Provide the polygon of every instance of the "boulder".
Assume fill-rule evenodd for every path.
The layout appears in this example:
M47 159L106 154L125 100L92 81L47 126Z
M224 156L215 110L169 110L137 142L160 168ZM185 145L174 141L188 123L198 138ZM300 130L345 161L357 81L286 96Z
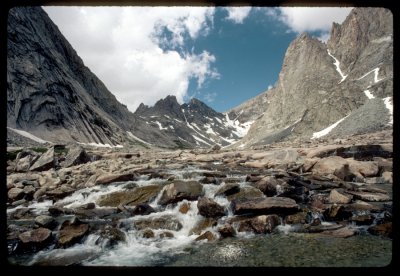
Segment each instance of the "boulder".
M241 232L253 232L257 234L260 234L271 233L277 225L280 225L280 218L276 215L262 215L253 218L240 221L239 224L238 231Z
M361 179L365 177L370 177L377 176L378 172L379 172L379 168L376 162L368 161L357 161L352 159L348 159L349 166L350 170L350 172Z
M189 235L196 234L194 235L199 235L202 231L203 230L209 227L212 227L217 225L217 220L214 218L202 218L197 222L193 228L189 231Z
M137 187L131 190L126 190L114 192L100 196L98 200L97 199L97 204L102 207L103 206L107 206L116 207L120 205L127 205L132 206L140 204L147 203L154 199L158 194L163 187L159 185L149 185L145 186Z
M53 190L47 191L46 194L51 197L59 199L63 198L70 195L75 192L75 189L72 188L66 185L64 185L60 187Z
M24 197L25 194L23 189L17 188L12 188L8 191L7 195L8 193L8 198L12 200L18 200Z
M71 246L76 243L81 241L84 236L88 233L89 229L89 225L81 222L77 219L75 219L75 220L71 222L69 221L65 221L61 226L59 233L58 244L56 244L60 247L67 247Z
M374 157L373 160L378 165L380 172L392 172L393 170L393 161L391 160L386 159L379 157Z
M286 182L282 179L278 179L272 176L266 176L253 185L266 195L270 197L272 196L279 195L284 195L289 194L294 191L294 187L291 186Z
M207 232L202 233L200 236L195 239L195 241L205 240L209 241L213 241L217 239L216 238L215 236L212 232L208 231L205 231Z
M334 204L325 209L324 212L324 217L328 220L341 220L350 218L352 215L352 213L346 210L346 208L342 205Z
M334 237L339 238L346 238L355 235L356 231L356 230L348 228L349 227L345 227L338 229L334 230L330 230L324 231L320 233L321 235Z
M135 180L135 175L131 173L127 173L125 174L104 174L98 177L95 182L95 185L102 185L109 184L115 182L119 182L130 181Z
M224 216L226 213L225 209L213 200L209 198L203 197L198 200L197 209L198 207L199 213L199 214L205 217L209 217L218 218Z
M331 203L342 204L346 204L350 203L353 197L352 195L347 195L340 192L336 189L332 189L330 193L328 198L328 202Z
M159 234L159 238L163 239L166 238L173 238L174 236L172 232L166 231L164 231Z
M298 211L299 207L293 199L282 197L270 197L268 198L255 198L242 201L236 201L236 200L231 203L231 207L235 215L236 214L281 214L279 213L287 214L294 213Z
M130 213L132 214L130 215L147 215L155 212L155 211L150 205L143 203L145 204L140 204L136 205Z
M226 197L230 201L234 201L248 200L250 199L264 197L264 195L259 189L249 186L243 186L245 187L241 187L239 192L237 193L232 194Z
M147 239L154 238L155 236L154 232L151 229L147 228L141 231L141 233L142 237Z
M38 155L28 155L22 158L18 158L18 155L17 158L15 167L15 171L18 172L27 172L32 165L39 157Z
M342 146L336 145L328 145L324 146L318 146L317 148L313 149L308 152L306 157L309 158L313 158L317 157L322 158L328 157L337 154L333 154L338 150L336 149L342 148Z
M186 214L190 209L190 204L189 202L185 202L181 204L179 208L179 212L183 214Z
M382 193L360 192L362 191L348 191L346 192L354 196L354 198L359 199L365 201L373 202L390 201L391 199L389 195Z
M177 180L170 184L165 186L162 193L161 197L158 203L162 205L166 205L171 203L175 203L185 199L188 200L196 200L204 194L203 188L201 184L196 181L181 181Z
M304 161L302 168L303 172L309 172L312 168L320 159L318 158L305 158Z
M368 232L374 235L380 235L392 238L392 222L388 222L386 223L377 225L369 227L368 230Z
M50 169L54 167L55 163L54 154L54 147L52 147L49 149L38 158L36 162L34 162L32 166L30 168L31 171L45 171Z
M393 173L391 172L386 171L382 173L382 178L383 178L385 183L388 183L393 184L393 175L392 177Z
M68 154L67 154L63 163L62 164L63 167L70 167L72 166L81 164L86 163L90 161L90 158L86 152L81 146L76 145L70 148L69 149Z
M217 229L222 238L230 237L234 237L236 235L236 231L235 230L231 225L226 223L227 224L225 224L221 226Z
M368 214L364 215L352 216L351 221L356 223L356 225L369 225L373 223L374 219L374 217Z
M57 224L53 217L46 215L40 215L35 218L35 222L38 226L47 228L52 229L53 229Z
M138 230L142 230L146 228L155 229L165 229L175 231L179 231L183 227L179 220L170 216L164 216L166 217L151 218L141 219L134 221L134 227Z
M215 171L205 171L207 172L203 172L203 176L208 177L222 178L226 178L227 176L226 174L221 172Z
M220 184L220 180L218 178L214 177L206 177L202 178L199 182L203 184L213 184L218 185Z
M225 184L218 189L215 194L215 196L218 196L223 195L228 196L239 192L240 190L240 185L235 183L227 183L229 184Z
M49 229L43 228L39 228L37 229L21 233L18 237L22 244L22 249L27 250L31 250L35 251L40 249L44 247L49 244L49 243L52 239L51 231Z
M290 215L287 215L285 218L285 223L288 224L305 224L307 221L307 212L298 212L298 213Z
M351 175L349 167L347 160L341 157L337 156L332 156L330 157L324 158L316 162L314 166L313 166L311 170L314 174L324 176L331 174L336 176L337 177L342 180L351 180L352 175Z

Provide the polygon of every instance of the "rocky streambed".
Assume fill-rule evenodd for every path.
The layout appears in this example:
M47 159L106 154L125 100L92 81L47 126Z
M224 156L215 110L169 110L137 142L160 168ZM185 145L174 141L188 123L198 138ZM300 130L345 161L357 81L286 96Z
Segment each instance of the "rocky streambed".
M7 173L8 200L7 205L7 238L9 263L18 265L196 266L385 266L391 262L392 244L392 145L390 141L363 141L352 143L340 140L335 143L309 144L297 147L282 146L245 150L184 150L168 151L109 149L84 149L78 146L53 146L40 152L36 149L9 149Z

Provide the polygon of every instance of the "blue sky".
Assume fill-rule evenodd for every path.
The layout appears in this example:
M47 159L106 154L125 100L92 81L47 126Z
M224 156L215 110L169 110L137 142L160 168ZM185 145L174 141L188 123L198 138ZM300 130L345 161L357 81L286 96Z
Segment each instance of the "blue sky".
M141 102L151 106L158 100L168 95L175 95L180 103L186 102L193 97L200 99L216 110L222 112L234 107L272 87L277 81L286 50L292 40L300 33L306 31L322 40L326 40L333 21L341 23L350 11L350 8L258 8L242 7L236 8L190 7L43 7L86 64L105 84L114 95L133 112Z

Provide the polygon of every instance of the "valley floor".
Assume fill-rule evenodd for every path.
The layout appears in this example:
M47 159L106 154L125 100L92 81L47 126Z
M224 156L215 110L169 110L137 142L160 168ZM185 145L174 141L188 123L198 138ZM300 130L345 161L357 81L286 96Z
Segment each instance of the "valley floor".
M10 264L25 265L91 265L156 266L163 265L184 266L188 265L227 266L385 266L391 262L392 239L392 204L393 138L391 129L374 133L333 140L317 140L279 143L246 150L146 150L118 148L114 149L56 145L49 148L8 148L7 155L7 230L8 260Z

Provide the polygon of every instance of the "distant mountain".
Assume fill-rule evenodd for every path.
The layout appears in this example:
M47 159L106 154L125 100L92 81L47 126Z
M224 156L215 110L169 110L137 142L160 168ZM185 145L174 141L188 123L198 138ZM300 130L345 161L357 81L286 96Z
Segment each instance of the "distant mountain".
M245 114L249 114L255 108L257 114L263 115L252 124L248 133L241 141L234 145L243 147L253 145L270 143L282 140L290 140L298 138L305 139L334 136L339 137L345 135L368 132L392 126L393 66L393 16L389 10L380 8L354 8L341 25L334 23L327 45L305 33L297 37L288 47L276 87L264 93L234 109L236 113L240 110ZM252 103L259 102L257 106Z
M180 105L175 96L167 96L166 98L158 101L153 107L149 107L143 104L140 105L134 114L138 119L143 121L147 126L134 127L135 135L149 143L160 144L161 140L164 146L175 147L210 147L217 144L223 146L228 145L238 140L246 134L248 129L247 125L243 125L237 120L232 120L227 116L215 111L199 100L194 98L188 103ZM154 135L149 135L149 129L157 129L162 133L161 137Z

